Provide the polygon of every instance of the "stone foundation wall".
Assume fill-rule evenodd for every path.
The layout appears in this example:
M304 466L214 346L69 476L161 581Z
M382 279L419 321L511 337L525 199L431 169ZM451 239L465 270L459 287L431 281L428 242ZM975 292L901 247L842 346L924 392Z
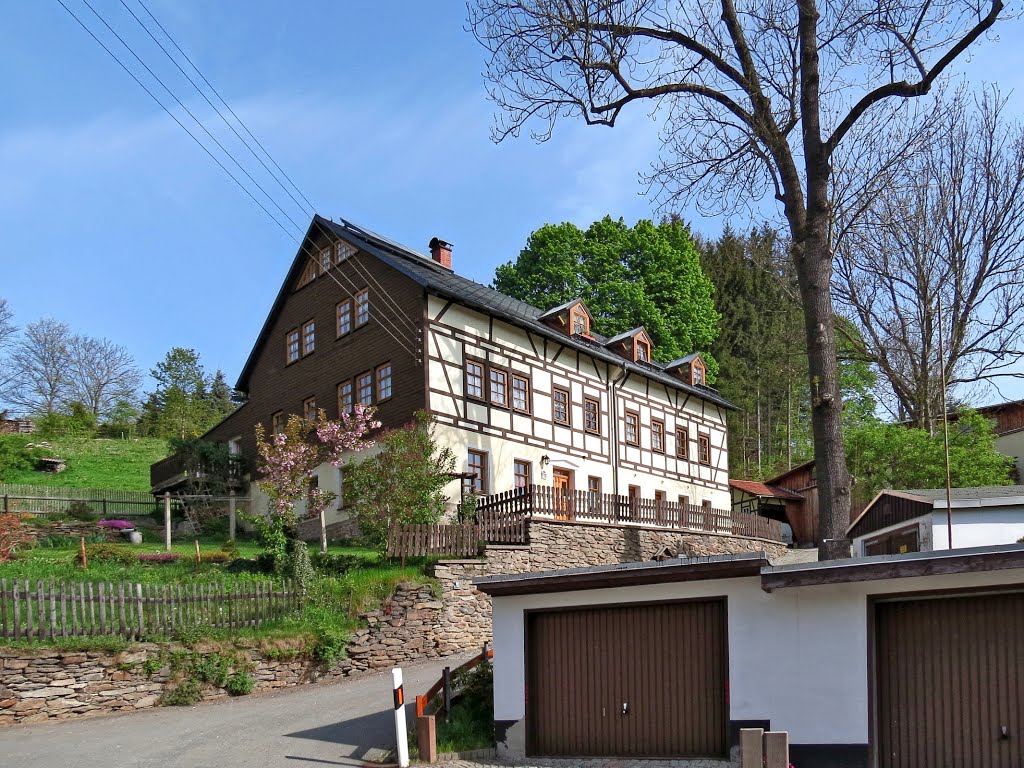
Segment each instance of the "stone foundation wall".
M150 708L158 705L162 694L178 682L172 679L168 649L152 644L139 644L128 651L120 653L43 651L36 653L20 650L0 650L0 726L87 717ZM352 672L342 667L326 672L309 658L285 660L267 658L255 650L242 650L240 654L247 658L256 691L299 685L321 679L335 679ZM202 696L203 700L225 698L228 694L222 689L205 684ZM145 673L146 662L157 668L150 676Z
M347 648L348 659L342 664L346 674L368 670L382 669L425 658L435 658L461 650L448 651L442 648L438 638L438 630L443 624L444 605L434 594L431 585L400 583L380 610L362 615L368 626L357 630Z

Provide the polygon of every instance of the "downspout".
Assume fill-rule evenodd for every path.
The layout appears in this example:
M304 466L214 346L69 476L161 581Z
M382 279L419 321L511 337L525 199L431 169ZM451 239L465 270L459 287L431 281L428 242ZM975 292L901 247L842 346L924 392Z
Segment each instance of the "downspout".
M616 394L617 388L621 386L628 376L628 371L625 366L621 366L621 375L613 381L610 375L610 366L609 370L609 420L610 452L613 475L612 493L617 499L619 495L618 454L617 399Z

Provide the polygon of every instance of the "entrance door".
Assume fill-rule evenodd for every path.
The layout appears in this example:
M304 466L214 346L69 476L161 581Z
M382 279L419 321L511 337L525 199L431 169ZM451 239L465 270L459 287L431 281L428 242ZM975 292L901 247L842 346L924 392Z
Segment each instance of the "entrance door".
M727 751L728 706L726 696L728 674L726 603L722 598L657 604L600 607L532 613L527 616L527 752L532 756L571 757L656 757L661 758L724 757Z
M556 519L563 520L573 519L572 481L572 470L560 468L553 468L553 475L554 501Z
M878 603L875 612L875 747L878 768L1021 768L1021 740L1024 735L1024 592L905 600Z

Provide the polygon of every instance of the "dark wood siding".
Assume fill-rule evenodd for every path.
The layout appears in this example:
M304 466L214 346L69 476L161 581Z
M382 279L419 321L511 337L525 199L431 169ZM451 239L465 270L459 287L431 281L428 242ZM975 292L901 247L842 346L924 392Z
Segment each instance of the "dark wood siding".
M932 501L920 501L900 496L883 493L857 522L850 532L850 537L858 537L883 528L912 520L931 513L933 509Z
M945 765L960 768L1020 768L1024 759L1024 592L882 602L876 604L875 687L875 726L878 768L937 768ZM1008 738L1000 736L1005 725Z
M528 618L527 687L528 750L531 755L552 756L691 757L720 757L726 755L727 711L726 601L718 599L622 607L606 607L530 614Z
M221 442L240 434L243 456L255 457L255 424L262 422L269 433L273 412L301 413L303 401L312 396L330 419L338 419L337 384L390 361L393 367L393 397L379 406L378 416L386 428L406 424L417 409L426 408L424 370L422 364L390 334L396 335L420 356L424 293L416 283L375 258L361 252L333 269L342 286L325 274L298 289L293 286L269 332L264 348L260 350L249 380L249 400L239 414L211 430L207 438ZM369 322L340 338L336 338L336 304L367 285L370 289L371 309ZM285 335L290 330L313 318L316 323L316 351L289 365L285 365ZM394 306L381 295L382 288L418 326L415 330L404 320L398 320ZM362 273L369 271L380 287ZM381 314L385 314L390 322L382 322ZM314 252L324 245L317 241Z

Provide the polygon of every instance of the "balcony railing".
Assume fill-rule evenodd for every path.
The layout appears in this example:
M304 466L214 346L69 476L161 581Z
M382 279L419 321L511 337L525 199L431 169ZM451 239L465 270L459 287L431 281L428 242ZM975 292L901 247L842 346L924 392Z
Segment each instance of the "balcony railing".
M531 485L482 498L476 508L478 522L489 527L503 524L518 531L518 523L527 517L621 525L640 525L713 534L748 536L783 542L781 523L771 519L737 511L716 509L668 501L554 488L550 486Z
M166 491L173 493L180 490L189 479L197 479L202 476L203 469L198 470L198 477L195 470L191 470L187 467L185 458L179 454L173 454L164 459L151 465L150 472L151 487L152 493L162 493ZM230 488L238 489L242 486L245 467L243 457L232 457L228 464L228 476L227 481Z

